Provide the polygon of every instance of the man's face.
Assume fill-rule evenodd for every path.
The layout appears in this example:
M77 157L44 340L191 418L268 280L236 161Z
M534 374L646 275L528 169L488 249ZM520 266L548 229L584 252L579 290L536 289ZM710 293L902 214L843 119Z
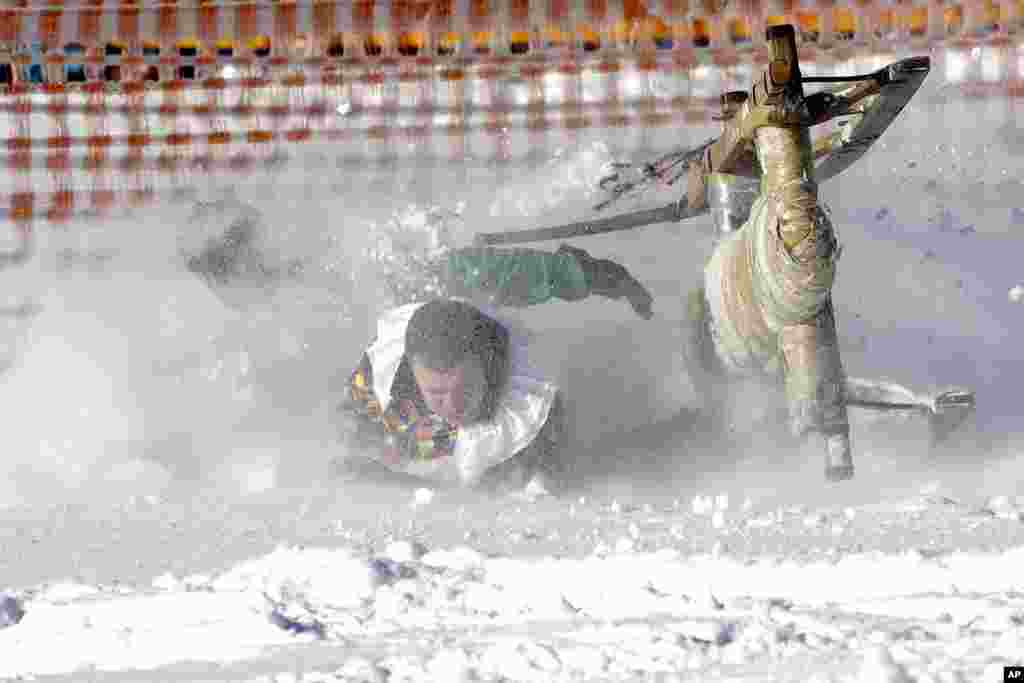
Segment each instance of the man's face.
M451 369L432 369L414 359L412 369L420 392L428 409L454 425L459 425L471 422L478 417L486 389L486 383L481 363L475 359L470 359Z

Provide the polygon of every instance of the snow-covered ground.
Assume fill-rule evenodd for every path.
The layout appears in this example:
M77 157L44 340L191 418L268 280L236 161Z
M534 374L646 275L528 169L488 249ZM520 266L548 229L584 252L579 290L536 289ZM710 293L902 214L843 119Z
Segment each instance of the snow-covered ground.
M37 257L25 268L0 272L8 307L30 302L31 314L5 317L4 445L0 479L0 652L0 679L139 681L429 681L492 680L1001 681L1004 665L1024 665L1024 445L1020 416L1024 353L1022 153L1013 101L963 99L938 71L873 151L849 171L821 188L844 246L835 298L845 363L853 375L882 376L920 388L958 383L977 389L979 416L949 444L929 452L922 423L855 417L856 480L826 485L819 451L794 445L758 420L764 401L741 396L732 438L710 435L678 413L693 402L678 352L683 302L713 244L706 220L577 240L577 245L627 266L656 296L654 320L640 321L623 302L553 303L520 314L536 334L538 361L564 385L574 418L574 488L563 501L488 500L466 492L417 490L394 483L335 483L325 475L336 450L332 413L381 303L380 279L366 254L396 221L409 233L433 210L461 216L449 225L458 244L480 231L548 225L583 214L602 164L616 154L614 135L585 131L573 146L551 145L551 159L538 167L467 164L333 169L329 149L302 149L297 167L238 183L234 193L262 216L258 244L272 265L294 274L282 282L220 292L245 306L233 311L184 268L179 250L195 247L230 179L188 201L41 233ZM649 133L662 148L704 141L714 129Z

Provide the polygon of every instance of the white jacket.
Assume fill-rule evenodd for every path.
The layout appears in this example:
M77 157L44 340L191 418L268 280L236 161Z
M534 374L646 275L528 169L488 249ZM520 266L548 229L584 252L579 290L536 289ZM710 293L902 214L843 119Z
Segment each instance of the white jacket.
M527 365L528 336L482 306L477 308L503 325L509 333L508 378L492 419L459 428L452 456L426 461L404 460L396 464L384 463L389 469L432 480L467 485L475 484L486 470L514 456L532 443L546 423L558 388ZM405 351L405 333L412 315L423 303L403 305L386 313L378 321L377 337L367 351L372 370L374 392L384 411L392 400L391 390Z

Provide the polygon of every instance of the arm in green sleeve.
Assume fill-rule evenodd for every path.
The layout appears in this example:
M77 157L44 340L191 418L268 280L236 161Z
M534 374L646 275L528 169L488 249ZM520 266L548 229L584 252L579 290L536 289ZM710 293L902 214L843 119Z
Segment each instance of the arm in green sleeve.
M452 251L448 256L445 277L450 295L467 297L487 296L493 305L523 307L544 303L556 298L571 301L582 299L590 295L590 279L582 264L575 255L565 250L550 252L523 248L499 249L484 247L471 247Z

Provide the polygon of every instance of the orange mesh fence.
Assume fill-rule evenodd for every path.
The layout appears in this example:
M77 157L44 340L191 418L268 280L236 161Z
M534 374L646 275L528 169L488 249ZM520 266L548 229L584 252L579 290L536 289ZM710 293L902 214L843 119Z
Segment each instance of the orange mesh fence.
M407 158L513 160L585 128L625 131L709 122L721 91L748 87L754 65L762 63L765 26L789 22L799 27L801 55L807 73L843 73L881 66L897 53L931 53L942 78L959 85L966 96L1019 96L1022 92L1024 0L957 2L795 0L349 0L342 2L167 2L149 5L129 0L53 0L42 6L27 0L1 0L0 5L0 112L5 128L2 159L8 170L0 198L0 219L20 224L23 237L34 221L64 222L81 212L97 213L147 202L203 173L246 173L287 163L292 145L308 142L330 142L336 155L356 163Z

